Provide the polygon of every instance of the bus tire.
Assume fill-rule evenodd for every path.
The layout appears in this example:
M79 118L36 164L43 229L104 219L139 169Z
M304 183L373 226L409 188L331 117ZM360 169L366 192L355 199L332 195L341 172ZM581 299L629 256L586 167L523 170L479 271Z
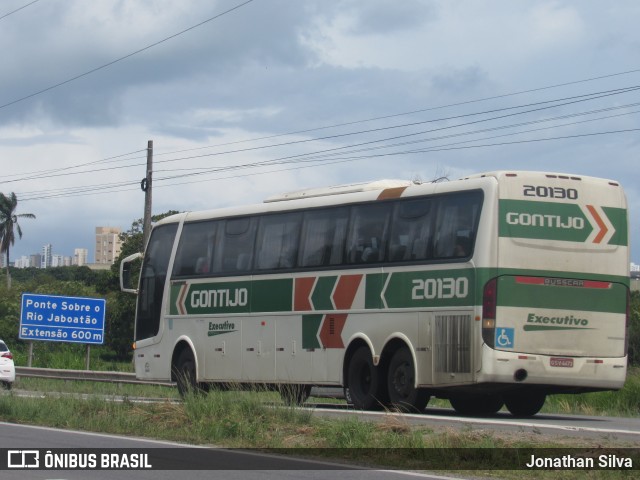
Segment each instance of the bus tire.
M194 357L190 348L185 348L180 354L176 363L173 368L173 375L175 379L179 393L182 397L186 396L189 392L195 392L199 391L198 385L196 381L196 366Z
M380 409L382 405L380 401L379 375L377 370L373 363L370 351L367 346L360 346L353 354L350 359L347 370L347 388L351 402L356 409L369 410L375 410Z
M430 397L427 390L415 388L415 369L413 359L409 350L403 347L399 349L394 353L388 366L387 375L387 387L390 405L398 410L407 412L411 411L416 412L421 412L425 409Z
M505 397L505 404L510 413L514 416L519 417L530 417L535 415L540 411L544 404L547 396L544 393L528 391L506 394Z
M297 406L301 405L309 398L311 390L311 385L295 384L278 385L278 390L283 401L288 406Z
M353 401L351 397L351 395L348 388L346 386L343 390L344 397L346 401L349 406L353 406Z
M463 396L451 397L450 402L453 408L459 413L465 415L492 415L496 413L504 406L504 402L501 396L497 395L465 395Z

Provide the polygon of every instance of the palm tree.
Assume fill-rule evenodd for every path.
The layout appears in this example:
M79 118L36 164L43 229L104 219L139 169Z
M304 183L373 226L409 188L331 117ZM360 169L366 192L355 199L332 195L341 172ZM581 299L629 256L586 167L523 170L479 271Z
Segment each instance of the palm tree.
M30 213L20 214L15 213L18 201L14 191L8 197L0 192L0 255L6 254L7 272L7 287L11 288L11 282L9 268L9 252L10 248L15 242L14 228L17 231L19 238L22 238L22 231L17 218L35 218L35 215Z

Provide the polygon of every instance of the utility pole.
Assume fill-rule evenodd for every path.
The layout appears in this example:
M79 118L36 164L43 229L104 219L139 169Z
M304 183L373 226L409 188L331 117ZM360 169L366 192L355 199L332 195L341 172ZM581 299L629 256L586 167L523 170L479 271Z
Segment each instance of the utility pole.
M145 204L143 226L143 249L146 248L147 242L149 238L151 228L152 202L152 182L153 160L153 140L148 140L147 154L146 177L141 182L141 188L145 193Z

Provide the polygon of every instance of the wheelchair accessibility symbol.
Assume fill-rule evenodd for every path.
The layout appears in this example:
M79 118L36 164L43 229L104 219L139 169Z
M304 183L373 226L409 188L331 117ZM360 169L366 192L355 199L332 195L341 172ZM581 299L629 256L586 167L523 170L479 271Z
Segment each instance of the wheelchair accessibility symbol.
M495 335L495 343L498 347L503 348L514 348L514 328L497 328Z

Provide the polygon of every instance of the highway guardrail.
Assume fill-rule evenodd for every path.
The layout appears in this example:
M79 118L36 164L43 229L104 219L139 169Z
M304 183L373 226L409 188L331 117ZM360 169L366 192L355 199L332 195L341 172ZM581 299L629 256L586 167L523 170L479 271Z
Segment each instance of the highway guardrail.
M61 380L80 380L101 382L114 383L139 384L154 385L171 386L175 385L174 383L142 380L137 379L134 373L106 371L78 370L56 369L28 367L16 367L16 377L49 378Z

